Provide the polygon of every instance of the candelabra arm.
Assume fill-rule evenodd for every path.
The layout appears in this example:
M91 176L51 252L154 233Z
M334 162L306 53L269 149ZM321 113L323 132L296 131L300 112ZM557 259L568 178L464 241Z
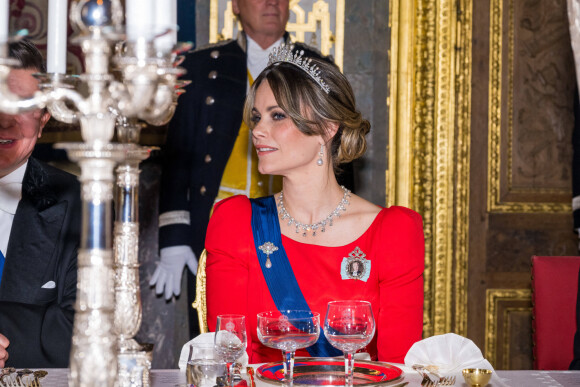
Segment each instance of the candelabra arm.
M67 107L64 101L59 100L52 103L48 105L48 109L50 113L56 120L69 124L73 124L79 122L79 114L72 110Z
M174 103L174 98L173 100L174 92L172 86L160 84L156 92L152 102L147 109L142 111L138 117L150 123L156 122L158 118L162 118L167 115L168 112L171 108ZM172 117L168 117L167 121L168 120Z
M149 83L136 81L130 84L127 81L124 86L120 87L117 85L111 87L110 90L112 95L118 102L118 108L122 115L129 117L137 116L140 111L146 109L151 102L154 90L156 86L153 82Z
M56 101L62 101L67 100L72 102L78 110L82 112L85 108L86 103L82 96L79 93L72 89L64 88L57 88L51 89L47 96L47 106Z
M166 110L162 111L159 115L153 114L147 114L142 118L145 120L151 125L156 126L162 126L166 124L170 121L174 114L176 106L176 103L173 103L168 106Z
M74 90L70 89L43 85L40 91L35 92L33 96L29 98L24 98L12 92L9 87L6 79L11 68L0 65L0 111L9 114L19 114L23 112L47 107L51 113L55 118L68 123L75 123L78 119L78 115L67 107L63 100L70 100L78 109L82 109L84 102L82 96Z
M15 115L20 113L45 107L47 102L47 97L40 92L36 92L32 98L27 98L23 99L9 90L3 83L0 87L0 111L8 114Z

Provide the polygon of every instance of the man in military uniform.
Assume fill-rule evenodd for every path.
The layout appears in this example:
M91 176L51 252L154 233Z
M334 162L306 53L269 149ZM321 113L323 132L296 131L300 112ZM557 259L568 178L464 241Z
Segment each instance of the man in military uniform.
M257 156L252 147L251 135L246 125L242 122L242 110L247 91L252 82L266 66L270 51L283 43L290 43L289 34L284 30L289 17L289 0L232 0L232 6L244 29L237 38L216 44L188 53L182 65L187 71L187 76L192 82L181 97L174 116L170 124L164 151L164 159L161 183L159 228L160 263L149 284L156 285L157 294L165 293L167 299L180 294L181 275L186 264L190 269L188 273L189 301L192 302L195 294L195 275L197 268L197 259L203 250L206 230L214 201L237 194L243 194L249 197L256 197L268 195L280 189L282 183L271 177L259 174L257 168ZM295 50L304 50L307 57L322 57L304 44L295 43ZM198 333L197 321L190 307L190 332L193 337Z

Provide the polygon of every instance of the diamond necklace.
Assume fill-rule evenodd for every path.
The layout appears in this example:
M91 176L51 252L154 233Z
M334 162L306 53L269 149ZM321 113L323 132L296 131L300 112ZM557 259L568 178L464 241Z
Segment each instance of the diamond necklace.
M284 205L283 198L283 191L280 192L278 206L279 208L278 212L281 216L282 221L289 219L287 224L290 226L294 224L296 228L296 233L300 233L302 230L302 236L306 237L308 232L312 230L312 237L316 236L318 228L321 232L325 232L326 226L333 226L333 219L340 216L341 211L345 211L347 210L346 206L350 204L349 199L351 192L343 186L340 187L344 192L342 199L336 208L325 218L321 221L311 224L305 224L298 221L288 213Z

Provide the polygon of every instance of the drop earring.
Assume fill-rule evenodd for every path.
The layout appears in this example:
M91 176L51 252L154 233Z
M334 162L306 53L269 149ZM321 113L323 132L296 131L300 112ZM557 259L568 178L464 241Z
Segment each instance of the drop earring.
M323 160L324 152L323 154L324 147L325 146L321 145L319 155L319 159L318 157L317 164L318 166L322 166L323 164Z

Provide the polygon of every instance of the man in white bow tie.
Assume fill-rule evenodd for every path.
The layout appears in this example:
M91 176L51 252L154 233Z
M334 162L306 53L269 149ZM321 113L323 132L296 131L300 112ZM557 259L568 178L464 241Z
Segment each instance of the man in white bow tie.
M0 367L11 366L19 368L68 367L72 332L77 276L77 250L80 243L80 227L81 211L79 183L75 176L40 162L31 156L34 147L51 115L44 109L38 109L15 115L0 113ZM21 97L31 97L38 88L38 83L32 74L46 71L42 55L32 43L24 40L9 45L9 55L21 63L9 73L7 84L11 91Z

